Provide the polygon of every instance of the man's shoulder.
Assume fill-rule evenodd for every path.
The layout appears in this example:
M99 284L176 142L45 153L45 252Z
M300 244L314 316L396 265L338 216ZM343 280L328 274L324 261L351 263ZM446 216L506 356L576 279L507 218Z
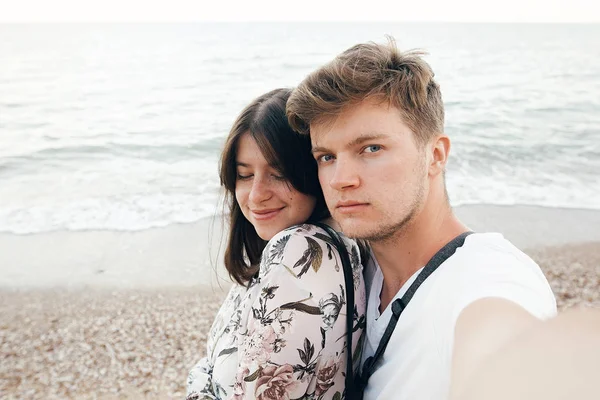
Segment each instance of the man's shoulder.
M550 316L555 312L556 306L555 299L549 284L543 272L537 263L498 233L484 233L470 235L463 246L448 261L448 265L443 266L435 283L435 292L445 299L444 304L453 309L452 313L455 317L469 304L479 299L488 298L502 298L514 302L540 318Z
M499 267L506 270L508 269L517 268L515 272L534 271L541 271L538 264L508 240L500 233L493 232L491 233L475 233L467 237L464 244L448 261L459 266L456 270L469 272L470 268L485 272L485 268Z

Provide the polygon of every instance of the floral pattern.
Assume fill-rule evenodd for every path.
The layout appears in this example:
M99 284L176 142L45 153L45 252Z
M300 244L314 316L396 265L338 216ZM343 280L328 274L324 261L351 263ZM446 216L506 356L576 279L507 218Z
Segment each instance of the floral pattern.
M294 400L301 399L343 399L346 362L346 297L341 258L326 231L313 225L304 224L284 230L270 240L262 254L259 273L246 287L238 285L232 287L213 324L207 343L207 356L199 361L190 372L187 383L187 399L219 400L224 399ZM354 241L343 238L352 263L356 302L353 317L353 360L359 361L365 321L366 298L358 247Z
M258 400L273 400L277 399L290 400L290 394L300 383L294 378L294 369L289 363L282 366L276 366L270 365L261 370L256 385L255 395Z

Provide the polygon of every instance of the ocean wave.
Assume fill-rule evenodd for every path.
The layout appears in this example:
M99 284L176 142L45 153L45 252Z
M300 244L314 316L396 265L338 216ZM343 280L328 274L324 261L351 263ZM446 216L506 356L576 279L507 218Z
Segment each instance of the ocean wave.
M78 161L85 162L96 159L114 160L115 158L128 159L144 159L167 163L212 157L219 152L222 146L223 138L213 138L189 144L158 144L154 145L148 144L119 143L113 142L95 145L79 145L56 147L48 147L18 156L11 156L0 158L0 173L14 173L21 169L31 170L40 167L52 167L63 161Z
M0 232L19 234L28 234L49 232L65 230L74 231L103 230L128 231L137 231L166 226L173 224L195 222L202 218L214 215L222 210L218 194L179 194L156 193L108 198L89 198L68 203L52 205L0 210Z
M155 193L89 198L55 204L39 204L34 206L0 209L0 232L19 234L29 234L64 230L77 231L98 230L137 231L183 223L192 223L204 218L220 214L224 211L221 194L216 190L210 190L208 187L196 193ZM536 187L526 183L486 177L462 177L448 178L448 190L452 206L480 204L499 205L527 205L564 208L600 210L600 203L597 195L600 191L600 181L592 182L584 187L566 179L558 180L539 179L542 185Z

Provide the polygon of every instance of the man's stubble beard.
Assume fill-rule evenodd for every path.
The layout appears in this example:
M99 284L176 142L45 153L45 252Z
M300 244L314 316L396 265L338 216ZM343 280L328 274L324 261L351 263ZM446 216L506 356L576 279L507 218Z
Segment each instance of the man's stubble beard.
M384 243L396 238L401 237L409 230L415 218L422 210L425 197L425 176L420 181L413 200L408 208L408 212L406 214L400 221L387 226L385 225L379 227L372 231L354 235L345 232L342 225L342 231L350 237L354 239L360 239L365 240L371 243ZM425 167L424 165L416 171L420 176L425 175ZM391 216L387 216L382 220L387 221L392 220Z
M390 241L395 238L403 236L410 228L415 218L421 210L424 196L424 185L420 185L420 186L412 204L410 205L408 213L399 222L389 225L380 227L375 232L368 232L356 239L362 239L372 243L384 243Z

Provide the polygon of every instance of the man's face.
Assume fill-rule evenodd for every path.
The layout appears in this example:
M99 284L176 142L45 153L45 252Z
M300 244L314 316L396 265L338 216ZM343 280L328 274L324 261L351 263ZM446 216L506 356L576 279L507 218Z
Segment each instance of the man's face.
M371 99L348 108L334 120L310 125L310 130L314 156L318 163L320 181L329 210L347 236L375 241L386 240L407 226L422 208L428 189L428 161L422 146L417 144L414 134L403 121L398 110L388 105Z

